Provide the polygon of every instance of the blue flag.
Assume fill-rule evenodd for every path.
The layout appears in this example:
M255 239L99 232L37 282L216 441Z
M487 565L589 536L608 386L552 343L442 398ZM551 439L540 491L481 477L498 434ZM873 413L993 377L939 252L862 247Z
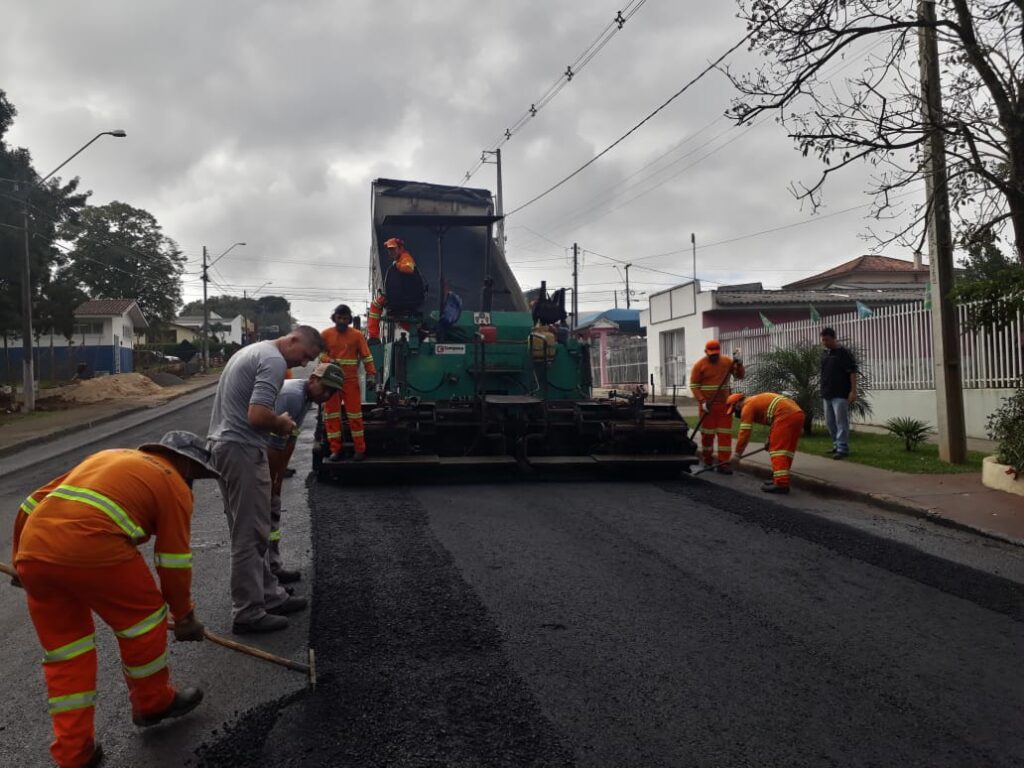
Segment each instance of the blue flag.
M810 320L814 322L820 322L822 318L821 318L820 314L816 308L811 303L810 308Z
M857 313L858 318L865 318L873 316L873 311L867 306L860 301L856 301L856 305Z
M762 321L763 327L770 330L774 325L763 313L759 313L761 321Z

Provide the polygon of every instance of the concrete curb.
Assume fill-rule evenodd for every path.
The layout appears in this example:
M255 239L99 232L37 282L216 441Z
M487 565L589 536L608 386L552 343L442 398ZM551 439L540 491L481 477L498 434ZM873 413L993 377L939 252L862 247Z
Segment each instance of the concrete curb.
M15 454L29 447L40 445L55 441L68 435L86 431L103 424L109 423L146 410L155 410L182 398L216 388L218 382L215 381L201 387L197 387L184 392L176 393L160 404L155 406L147 405L138 405L92 420L54 430L50 432L28 438L8 446L0 447L0 458ZM165 414L157 414L155 418Z
M814 477L792 472L791 483L796 487L808 490L819 495L863 502L883 509L929 521L950 528L979 535L1023 548L1024 540L1018 539L995 532L963 523L944 516L926 507L914 503L900 497L855 489L839 485ZM758 477L771 478L773 473L770 467L749 463L741 463L738 470Z

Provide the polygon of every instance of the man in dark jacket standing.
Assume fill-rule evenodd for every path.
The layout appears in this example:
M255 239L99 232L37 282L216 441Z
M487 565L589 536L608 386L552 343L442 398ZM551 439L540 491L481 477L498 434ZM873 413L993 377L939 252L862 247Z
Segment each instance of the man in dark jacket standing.
M827 326L820 334L824 350L821 361L820 379L826 423L828 430L833 442L832 455L834 459L843 459L849 454L849 408L857 400L857 382L858 370L855 358L851 352L837 342L835 330Z

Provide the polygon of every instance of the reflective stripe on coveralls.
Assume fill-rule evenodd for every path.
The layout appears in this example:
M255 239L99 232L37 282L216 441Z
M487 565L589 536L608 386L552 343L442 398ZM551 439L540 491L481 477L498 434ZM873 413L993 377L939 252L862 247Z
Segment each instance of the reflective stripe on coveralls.
M68 485L62 485L53 491L51 495L67 500L81 502L101 511L105 514L123 531L134 541L140 541L146 538L148 534L129 517L126 511L115 502L102 494L83 488L79 488Z
M93 633L58 648L51 650L45 650L42 661L43 664L65 661L69 660L95 649L95 634Z
M50 715L73 710L94 707L96 700L96 691L93 690L55 697L48 698L48 711Z
M166 618L168 611L167 605L165 603L162 607L136 624L124 630L115 631L116 636L122 638L136 638L147 633L155 628Z
M142 679L151 676L157 672L167 667L167 652L163 651L157 658L150 662L142 665L131 667L123 665L123 669L126 675L133 679Z
M39 501L38 503L32 496L28 496L22 503L19 508L25 515L30 515L33 510L38 506Z
M177 569L192 569L193 554L189 553L168 553L154 552L155 565L159 567Z

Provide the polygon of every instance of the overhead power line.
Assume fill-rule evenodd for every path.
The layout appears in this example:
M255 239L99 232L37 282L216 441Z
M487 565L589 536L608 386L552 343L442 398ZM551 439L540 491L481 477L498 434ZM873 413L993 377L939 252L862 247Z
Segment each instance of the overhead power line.
M545 107L587 65L625 24L644 4L647 0L631 0L626 6L618 11L616 15L583 52L579 54L576 58L542 95L526 109L480 157L459 183L459 186L464 185L485 164L484 155L503 146Z

